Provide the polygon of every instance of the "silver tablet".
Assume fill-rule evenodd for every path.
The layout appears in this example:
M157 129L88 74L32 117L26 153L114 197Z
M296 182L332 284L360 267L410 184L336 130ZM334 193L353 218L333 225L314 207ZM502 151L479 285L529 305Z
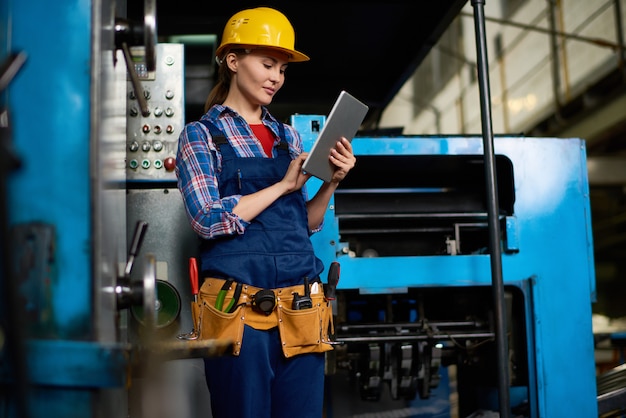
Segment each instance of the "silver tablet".
M345 91L341 91L326 120L318 137L310 151L308 156L303 165L303 170L322 180L327 182L331 181L334 170L334 166L330 163L329 158L330 152L340 138L344 136L347 140L351 141L358 130L368 111L369 107Z

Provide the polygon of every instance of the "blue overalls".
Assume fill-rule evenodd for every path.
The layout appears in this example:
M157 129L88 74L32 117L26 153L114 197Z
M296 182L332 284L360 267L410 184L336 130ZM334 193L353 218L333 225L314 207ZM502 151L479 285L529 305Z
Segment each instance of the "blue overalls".
M302 417L321 418L323 409L324 353L304 354L287 359L283 356L277 327L267 331L256 330L246 325L240 355L205 359L206 380L210 390L213 418L285 418ZM302 284L304 277L317 278L324 268L322 262L315 256L309 235L306 205L299 190L278 199L250 223L244 234L215 240L202 240L200 251L202 277L231 278L253 286L271 289ZM283 178L291 160L281 123L281 140L276 158L249 157L241 158L237 156L221 131L210 122L203 120L222 156L222 169L218 177L221 196L246 195L275 184Z

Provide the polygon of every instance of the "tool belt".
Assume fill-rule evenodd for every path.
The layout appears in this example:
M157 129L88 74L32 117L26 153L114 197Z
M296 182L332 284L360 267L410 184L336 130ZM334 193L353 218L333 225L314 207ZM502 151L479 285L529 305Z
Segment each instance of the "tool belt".
M334 334L332 308L330 302L325 298L322 285L309 285L313 290L310 295L312 306L302 309L291 309L295 293L302 294L304 287L300 285L274 289L275 304L269 313L262 312L255 305L255 295L264 289L244 284L238 287L236 282L231 282L225 294L222 290L227 281L208 277L200 288L198 302L192 302L192 313L194 324L194 329L198 331L200 339L229 339L234 342L233 355L239 355L243 342L244 325L261 330L268 330L278 326L284 355L289 358L299 354L310 353L320 353L333 350L328 334ZM229 302L234 298L238 300L229 313L215 307L219 297L218 306L222 305L222 301Z

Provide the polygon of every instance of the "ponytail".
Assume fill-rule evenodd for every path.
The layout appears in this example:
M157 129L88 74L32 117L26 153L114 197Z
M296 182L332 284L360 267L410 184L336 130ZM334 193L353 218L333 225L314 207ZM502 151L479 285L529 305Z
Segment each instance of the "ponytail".
M222 104L226 99L229 91L233 73L229 69L227 63L226 65L223 58L222 60L218 60L218 77L217 82L209 94L204 107L205 114L214 104ZM238 55L250 53L250 50L240 49L233 49L224 53L224 57L232 52Z
M218 68L218 79L216 85L212 89L209 94L204 107L205 114L213 105L218 104L222 104L226 99L230 87L230 83L232 76L230 71L227 65L221 64Z

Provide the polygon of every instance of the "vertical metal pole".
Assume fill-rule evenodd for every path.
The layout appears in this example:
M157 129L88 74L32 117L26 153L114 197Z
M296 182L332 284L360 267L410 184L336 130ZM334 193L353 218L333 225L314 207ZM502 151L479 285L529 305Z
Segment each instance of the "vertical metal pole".
M624 48L625 44L624 45L623 27L620 0L614 0L614 4L615 8L614 12L616 23L616 31L619 48L619 67L622 71L626 70L624 63L626 59L626 52Z
M556 20L556 10L555 0L547 0L548 16L549 27L551 32L549 36L550 40L551 65L553 93L554 97L555 113L557 120L561 120L560 111L561 113L561 83L560 68L559 49Z
M19 287L14 273L13 260L13 253L9 247L11 242L10 228L8 178L10 173L19 168L21 164L20 159L13 153L11 141L11 122L8 108L0 107L0 276L0 320L4 321L5 331L6 350L9 361L10 378L14 381L10 396L14 395L17 418L29 418L28 404L29 390L29 383L26 352L25 347L26 335L19 295ZM0 74L0 94L4 94L6 89L26 59L26 54L22 52L16 54L11 54L2 65L3 70Z
M486 41L484 7L485 0L472 0L471 4L474 10L474 18L477 53L479 94L480 98L482 131L484 150L489 236L492 283L492 293L495 312L498 368L498 383L500 418L510 418L508 351L508 344L505 317L504 294L500 240L499 210L493 139L487 52Z

